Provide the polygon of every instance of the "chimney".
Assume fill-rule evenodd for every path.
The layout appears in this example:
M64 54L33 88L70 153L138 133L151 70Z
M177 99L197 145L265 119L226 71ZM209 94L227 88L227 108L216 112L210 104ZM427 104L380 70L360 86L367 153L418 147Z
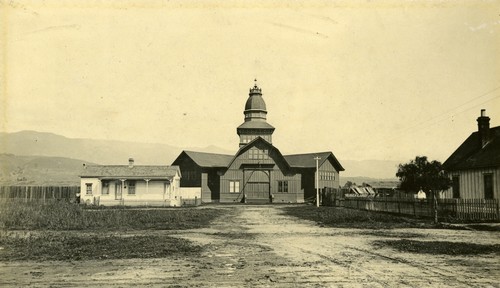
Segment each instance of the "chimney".
M129 158L129 168L132 168L134 165L134 159L133 158Z
M490 138L490 122L489 124L490 118L486 116L485 109L481 109L481 116L477 118L478 126L479 144L481 145L481 149L483 147L489 142Z

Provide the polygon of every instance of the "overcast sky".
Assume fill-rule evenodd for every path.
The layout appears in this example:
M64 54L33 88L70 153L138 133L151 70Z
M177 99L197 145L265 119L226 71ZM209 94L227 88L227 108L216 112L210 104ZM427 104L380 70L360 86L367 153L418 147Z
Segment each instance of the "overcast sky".
M2 130L8 132L31 130L51 132L73 138L88 138L165 143L180 147L215 145L235 152L238 147L237 126L243 122L243 112L249 89L256 77L267 105L269 123L276 127L272 143L284 154L324 151L331 151L340 159L383 159L405 161L422 154L443 162L477 127L476 119L483 107L491 118L491 126L499 126L500 119L500 1L402 1L386 2L372 1L283 2L228 2L218 3L139 1L120 2L102 1L3 1L1 18L3 60L1 100Z

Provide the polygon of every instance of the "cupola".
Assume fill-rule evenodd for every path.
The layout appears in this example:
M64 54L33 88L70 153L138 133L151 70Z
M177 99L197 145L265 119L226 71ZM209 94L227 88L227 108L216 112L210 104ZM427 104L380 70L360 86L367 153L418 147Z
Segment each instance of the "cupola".
M266 109L266 105L263 99L262 94L262 89L257 86L257 80L255 79L254 87L250 88L249 97L246 102L244 111L245 117L245 121L250 121L250 119L266 119L267 110Z
M275 128L266 122L267 116L267 111L265 103L262 96L262 89L258 87L256 78L254 81L254 86L250 89L248 98L245 104L244 116L245 115L244 121L246 121L237 128L237 133L240 137L240 147L245 145L257 137L260 137L269 142L272 143L272 134Z

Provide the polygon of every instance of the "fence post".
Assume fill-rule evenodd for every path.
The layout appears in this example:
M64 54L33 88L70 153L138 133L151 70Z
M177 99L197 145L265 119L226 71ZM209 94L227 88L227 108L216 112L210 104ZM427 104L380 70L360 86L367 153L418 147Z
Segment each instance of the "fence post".
M435 190L433 194L434 202L433 200L434 204L434 223L437 224L438 222L438 202L436 193Z

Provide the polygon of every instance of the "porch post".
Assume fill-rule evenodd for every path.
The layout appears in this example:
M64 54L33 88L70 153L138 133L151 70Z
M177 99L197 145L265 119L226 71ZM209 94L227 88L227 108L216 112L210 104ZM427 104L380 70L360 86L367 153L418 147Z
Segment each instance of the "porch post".
M125 187L124 182L125 184L126 179L120 179L122 183L121 188L122 188L121 191L121 195L120 202L121 200L123 205L124 204L124 200L123 196Z
M152 179L144 179L146 182L146 194L148 194L149 190L149 181Z

